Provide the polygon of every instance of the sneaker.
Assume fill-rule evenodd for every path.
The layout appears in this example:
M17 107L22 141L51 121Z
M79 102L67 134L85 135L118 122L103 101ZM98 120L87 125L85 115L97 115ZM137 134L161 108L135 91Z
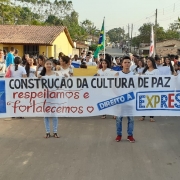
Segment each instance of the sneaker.
M129 142L134 143L135 141L136 140L132 137L134 136L128 136L127 139Z
M122 141L121 140L122 136L118 135L116 138L116 142Z

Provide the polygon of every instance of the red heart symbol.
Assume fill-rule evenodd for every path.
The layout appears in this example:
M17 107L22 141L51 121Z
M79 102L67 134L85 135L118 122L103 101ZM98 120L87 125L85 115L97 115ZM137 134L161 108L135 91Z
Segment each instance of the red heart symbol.
M72 105L71 110L74 114L76 112L78 108L73 106Z
M23 105L19 106L19 110L22 112L26 111L26 106L25 105L21 106Z
M73 96L73 92L66 92L66 94L65 94L67 98L71 98Z
M94 107L92 106L88 106L87 109L88 112L91 113L94 111Z

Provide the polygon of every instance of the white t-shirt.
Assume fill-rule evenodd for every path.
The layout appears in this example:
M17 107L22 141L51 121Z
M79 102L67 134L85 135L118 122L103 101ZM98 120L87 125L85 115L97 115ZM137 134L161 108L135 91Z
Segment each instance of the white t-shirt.
M32 67L30 67L29 76L30 77L36 77L35 72L36 74L36 66Z
M120 71L119 74L119 76L129 76L134 75L134 72L130 71L129 73L125 73L122 71Z
M20 78L22 78L22 76L27 74L25 68L20 65L18 65L18 69L19 70L15 71L15 65L13 65L10 67L11 73L11 77Z
M142 68L137 68L137 72L138 74L142 74L142 73L144 69L144 67L140 67Z
M0 76L1 74L4 75L5 73L6 66L5 62L5 60L4 62L0 62Z
M155 69L151 71L148 70L143 74L148 75L160 75L160 73L158 69Z
M180 74L180 70L177 70L177 74Z
M96 66L98 65L94 62L86 62L86 65L89 66Z
M97 72L98 75L103 76L108 76L110 71L112 70L109 68L105 69L104 71L101 69L100 68Z
M58 71L56 72L60 75L58 76L62 76L65 77L65 73L68 77L70 77L70 73L73 73L73 68L70 68L64 69L61 67L60 71Z
M43 70L43 66L39 66L38 71L42 71Z
M164 66L162 64L158 65L156 64L157 69L158 68Z
M133 71L134 71L137 66L137 65L134 64L130 66L130 70Z

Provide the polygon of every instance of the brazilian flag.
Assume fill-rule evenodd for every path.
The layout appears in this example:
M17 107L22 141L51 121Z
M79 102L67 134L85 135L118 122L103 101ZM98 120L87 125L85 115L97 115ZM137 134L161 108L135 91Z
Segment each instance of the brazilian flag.
M104 45L105 38L104 25L104 20L103 22L100 34L98 45L96 51L94 53L94 57L97 58L100 51L104 49L105 43Z

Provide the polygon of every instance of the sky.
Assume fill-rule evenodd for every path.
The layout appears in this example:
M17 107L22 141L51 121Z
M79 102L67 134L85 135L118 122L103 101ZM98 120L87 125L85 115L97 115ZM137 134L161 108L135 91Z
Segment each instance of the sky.
M105 30L107 31L111 29L120 27L125 29L126 33L128 32L128 24L131 26L133 23L133 36L138 35L138 31L139 27L143 25L143 23L149 23L147 22L155 23L155 11L157 8L158 16L157 21L164 29L168 29L169 24L174 22L175 19L176 21L179 15L180 18L180 0L72 0L73 6L75 11L79 12L79 21L81 22L86 19L88 19L92 21L98 29L102 29L101 28L102 23L105 16Z

